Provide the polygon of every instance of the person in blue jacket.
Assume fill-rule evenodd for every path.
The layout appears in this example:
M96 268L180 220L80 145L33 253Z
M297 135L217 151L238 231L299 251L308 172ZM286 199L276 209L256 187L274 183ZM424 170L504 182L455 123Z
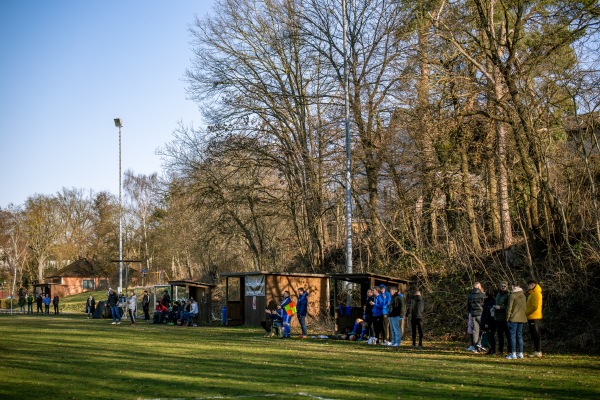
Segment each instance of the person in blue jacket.
M301 327L302 333L299 337L302 338L306 338L307 332L306 323L306 319L308 308L308 293L301 287L297 289L299 294L296 307L297 309L297 317Z
M373 315L373 320L374 336L369 339L368 344L376 344L379 339L380 334L383 328L383 310L384 298L379 292L378 288L373 288L373 295L374 299L372 303L373 307L372 311Z
M389 310L392 299L391 298L391 294L388 292L385 284L380 284L380 295L382 298L382 310L383 318L382 322L383 328L383 345L390 345L392 344L390 340L391 338L390 332L391 332L390 326L389 315Z
M283 299L280 304L281 308L283 311L283 338L291 338L291 318L292 316L287 313L284 307L290 303L291 303L291 298L289 293L286 289L283 294Z

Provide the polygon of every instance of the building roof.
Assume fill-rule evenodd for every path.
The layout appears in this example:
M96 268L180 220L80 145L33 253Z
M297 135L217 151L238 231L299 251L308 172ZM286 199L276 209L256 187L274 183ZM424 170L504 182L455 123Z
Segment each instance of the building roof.
M68 265L51 276L45 278L62 277L93 277L101 275L103 271L97 268L89 261L85 258L81 258Z
M338 273L329 275L334 279L341 280L356 283L360 283L372 279L378 284L384 283L385 284L395 284L402 283L407 284L411 282L405 279L393 277L366 272L364 273Z
M286 276L309 277L320 277L324 278L329 276L325 274L303 273L294 273L280 272L258 271L248 271L246 272L241 272L219 273L220 277L235 277L250 276L263 275Z
M192 280L175 280L171 281L168 281L167 284L173 286L179 286L186 287L184 286L199 287L214 287L217 285L213 284L203 283L198 281ZM157 286L159 285L154 285Z

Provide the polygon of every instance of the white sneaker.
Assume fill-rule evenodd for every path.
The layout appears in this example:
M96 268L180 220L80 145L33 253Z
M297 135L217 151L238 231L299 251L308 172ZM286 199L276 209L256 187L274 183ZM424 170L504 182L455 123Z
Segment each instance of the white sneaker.
M114 321L110 324L116 324L116 322Z
M518 353L517 356L517 358L521 359L525 357L524 356L523 353Z
M512 353L505 358L511 360L517 359L517 357L516 353Z
M475 349L475 347L471 345L472 346L470 346L465 350L468 351L474 351Z
M121 324L121 321L120 321L118 322L117 323L117 324Z
M397 344L393 344L390 346L394 347L398 347L401 345Z

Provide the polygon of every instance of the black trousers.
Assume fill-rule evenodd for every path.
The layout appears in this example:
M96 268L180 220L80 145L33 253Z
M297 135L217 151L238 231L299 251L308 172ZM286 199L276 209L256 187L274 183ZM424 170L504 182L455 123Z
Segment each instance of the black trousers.
M541 331L542 319L536 319L534 320L528 320L528 326L530 335L533 342L535 351L537 352L541 352Z
M416 336L418 330L418 344L421 348L422 346L422 340L423 336L422 321L421 319L411 318L411 319L412 342L414 347L416 344Z
M149 320L150 319L149 314L149 305L145 305L143 306L144 318L145 320Z
M498 338L498 353L503 353L504 351L504 347L505 339L506 337L506 342L507 352L509 349L509 334L508 330L507 321L502 321L496 320L496 330Z

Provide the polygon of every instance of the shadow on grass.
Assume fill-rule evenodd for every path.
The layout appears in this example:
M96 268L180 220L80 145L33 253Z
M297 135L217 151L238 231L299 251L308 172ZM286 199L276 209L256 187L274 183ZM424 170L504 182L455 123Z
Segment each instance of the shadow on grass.
M456 351L458 345L438 343L423 350L395 349L334 340L287 340L262 338L260 330L253 328L206 327L190 328L140 323L136 326L111 325L109 320L90 320L65 315L54 317L0 317L0 334L4 368L0 391L2 399L19 399L31 397L70 398L118 399L127 398L265 398L288 398L302 395L333 399L389 398L447 398L451 397L512 398L517 397L600 398L600 384L596 381L600 360L593 357L570 358L558 356L541 359L512 361Z

